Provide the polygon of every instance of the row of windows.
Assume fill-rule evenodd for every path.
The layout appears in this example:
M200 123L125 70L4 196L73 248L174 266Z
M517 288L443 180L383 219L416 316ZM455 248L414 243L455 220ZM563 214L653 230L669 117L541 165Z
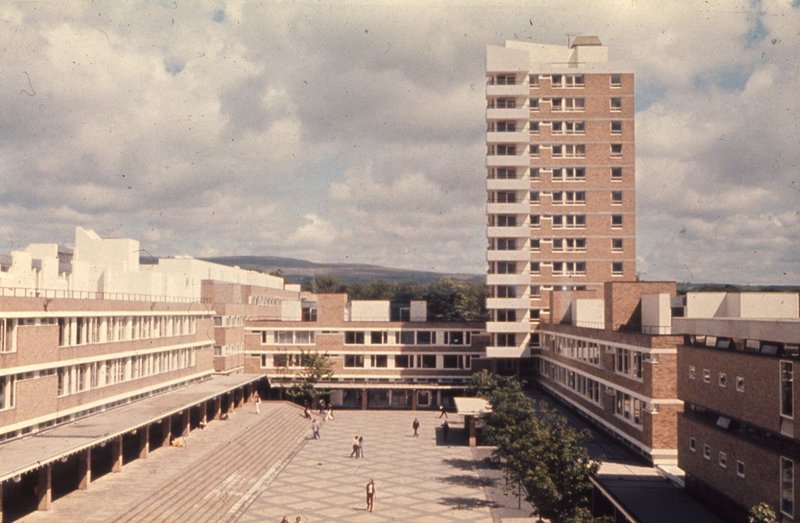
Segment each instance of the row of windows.
M542 173L550 174L552 181L586 181L586 167L559 167L557 168L530 168L530 178L535 181L540 180ZM489 179L518 179L526 172L522 169L519 170L509 167L489 169ZM623 168L615 166L610 168L610 176L612 181L620 181L623 177Z
M582 374L573 371L561 366L545 360L540 360L540 373L552 380L571 390L575 393L596 404L601 405L601 395L602 385L598 382Z
M722 469L727 469L728 460L726 452L720 451L718 454L718 464ZM745 463L737 459L736 466L736 472L738 477L744 479L746 474L745 469ZM710 461L712 454L710 445L704 443L703 448L703 458ZM697 451L697 445L695 437L689 437L689 449L692 453Z
M545 80L550 80L550 84L552 88L580 88L585 86L585 76L582 74L528 74L528 80L529 84L532 88L536 88L540 87L540 81ZM513 74L498 74L489 78L489 85L517 85L524 83L524 76L519 78ZM619 88L622 84L622 74L609 74L609 86L612 88Z
M243 352L244 348L244 345L243 341L238 343L223 345L214 345L214 356L225 356L233 354L238 354Z
M738 392L745 392L745 378L741 376L736 376L735 383L735 387ZM723 388L727 387L727 374L723 372L718 373L717 381L718 385ZM703 383L711 383L711 371L708 369L703 369ZM688 368L688 373L689 379L694 380L696 379L696 367L691 364Z
M272 344L292 345L303 344L313 344L315 341L315 333L312 331L302 331L279 330L275 331L261 331L261 344L267 345Z
M245 316L238 315L236 316L215 316L213 322L215 327L231 327L240 326L244 325L245 320Z
M471 345L471 331L443 331L421 330L402 330L400 331L345 331L345 344L360 345L378 345L387 344L398 345Z
M551 103L551 112L581 112L585 111L585 98L579 97L553 97L533 98L529 98L529 109L534 112L539 111L542 103ZM609 110L612 112L620 112L622 109L622 97L611 97L609 100Z
M595 341L568 337L564 337L549 333L543 333L542 344L543 349L555 354L594 365L603 368L601 353L606 352L614 352L614 373L639 380L643 379L643 362L647 359L644 352L599 343ZM653 360L652 354L649 360Z
M59 336L59 346L64 347L111 342L150 339L165 337L191 335L196 334L196 327L197 319L193 316L140 316L122 317L113 316L109 317L84 317L58 318Z
M536 262L530 262L530 273L536 275L541 273L542 266L550 266L552 275L586 275L586 261L568 261L540 262ZM515 239L499 238L490 240L490 250L515 250ZM610 266L611 274L616 276L624 274L624 262L618 261L613 261ZM510 298L516 298L516 292L511 292L507 295L498 295L493 297ZM495 289L506 288L511 288L513 291L513 287L498 285Z
M535 135L540 134L542 126L549 126L551 129L550 135L584 135L586 132L586 126L585 121L577 121L530 121L528 125L530 134ZM516 132L516 122L512 121L502 121L490 126L489 131L506 132ZM616 135L622 134L623 124L622 120L613 120L609 122L609 134Z
M75 365L59 368L57 372L58 378L58 396L64 396L137 379L159 374L192 367L196 364L196 352L200 348L185 348L148 354Z
M642 412L646 407L647 403L622 391L615 390L614 414L619 418L641 429L642 427Z
M381 355L343 354L343 363L345 368L399 368L450 369L454 370L465 369L471 369L472 355L457 354L453 355L417 354L403 355ZM278 368L283 367L296 368L303 367L302 354L275 354L273 355L261 355L261 365L263 369L272 366Z
M539 191L530 191L530 204L536 205L540 203L542 194L550 194L553 205L586 205L586 191L550 191L543 193ZM623 202L623 191L610 191L610 203L613 205L621 205ZM601 191L595 191L599 193Z

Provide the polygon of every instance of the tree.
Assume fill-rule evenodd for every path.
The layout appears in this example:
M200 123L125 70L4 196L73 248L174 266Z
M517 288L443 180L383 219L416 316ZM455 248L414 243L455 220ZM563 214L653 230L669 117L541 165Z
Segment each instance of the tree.
M765 502L761 502L750 508L748 515L748 523L777 523L777 518L776 513L772 506Z
M316 398L330 393L329 391L316 388L316 385L324 379L328 379L333 376L332 364L328 355L314 351L302 351L300 357L300 362L302 369L296 376L296 380L291 388L287 390L287 394L294 399L301 402L312 404Z
M428 303L428 316L435 321L477 321L485 317L485 287L448 277L439 280L429 285L424 297Z
M566 419L542 402L535 406L523 390L523 384L513 377L491 375L486 370L474 374L470 390L491 403L491 411L483 415L484 431L490 444L494 445L493 458L502 466L505 478L512 490L520 485L525 487L525 498L536 507L540 515L555 521L585 521L587 497L592 487L588 476L595 474L599 467L599 462L590 458L583 444L587 436L587 432L578 432L568 425Z

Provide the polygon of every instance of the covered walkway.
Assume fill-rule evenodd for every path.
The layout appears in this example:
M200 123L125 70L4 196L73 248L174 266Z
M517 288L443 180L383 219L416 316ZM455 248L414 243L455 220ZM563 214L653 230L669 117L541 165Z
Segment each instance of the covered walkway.
M77 490L86 490L95 479L108 473L120 472L125 465L140 458L146 458L152 449L173 444L184 445L191 430L207 426L210 420L228 418L235 408L243 406L255 390L258 381L264 379L259 375L218 376L166 393L144 399L0 445L0 514L3 520L12 520L35 510L48 511L53 500Z

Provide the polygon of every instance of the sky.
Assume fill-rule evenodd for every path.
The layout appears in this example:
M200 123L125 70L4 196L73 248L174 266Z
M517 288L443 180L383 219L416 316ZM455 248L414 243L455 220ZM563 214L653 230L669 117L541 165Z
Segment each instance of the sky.
M0 252L7 253L35 242L71 244L75 225L93 229L104 237L132 237L157 256L273 255L447 272L485 273L485 49L510 39L565 45L569 34L598 35L614 60L631 64L636 76L637 270L644 280L800 285L800 1L482 1L397 2L363 1L224 2L64 1L0 3Z

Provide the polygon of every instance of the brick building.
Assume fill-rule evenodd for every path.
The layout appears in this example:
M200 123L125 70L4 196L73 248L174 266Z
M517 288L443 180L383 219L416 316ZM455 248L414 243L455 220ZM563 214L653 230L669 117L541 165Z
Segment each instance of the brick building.
M604 281L632 281L635 277L635 207L634 78L628 66L608 61L608 50L597 37L574 37L567 47L526 42L507 41L504 46L488 46L486 61L487 179L488 297L487 304L491 317L486 330L491 334L487 355L492 358L516 358L530 356L530 348L539 346L536 326L549 319L548 291L555 289L592 292L601 297Z
M245 344L245 371L252 373L265 373L273 387L291 386L302 369L301 354L308 351L326 353L330 358L334 373L331 379L320 382L319 387L331 391L330 400L333 405L354 408L431 408L450 403L449 399L464 390L471 377L473 360L485 355L486 337L483 323L428 322L425 301L413 301L398 308L387 301L349 301L345 294L305 295L302 302L286 308L281 320L247 321Z
M670 335L670 307L677 290L675 283L647 282L609 282L604 285L604 298L593 298L594 292L553 291L551 299L551 319L539 325L541 349L537 351L539 385L627 446L654 463L670 465L677 463L677 415L682 409L682 402L678 400L675 382L677 347L682 338Z
M679 465L686 473L686 487L730 521L745 521L747 510L757 503L766 502L773 506L783 521L791 521L800 516L797 506L800 501L796 480L800 471L800 431L794 430L795 404L799 404L798 389L794 387L800 368L800 319L798 315L798 295L794 293L690 293L686 295L683 317L673 318L673 331L684 336L678 350L677 380L679 397L686 403L678 425Z

